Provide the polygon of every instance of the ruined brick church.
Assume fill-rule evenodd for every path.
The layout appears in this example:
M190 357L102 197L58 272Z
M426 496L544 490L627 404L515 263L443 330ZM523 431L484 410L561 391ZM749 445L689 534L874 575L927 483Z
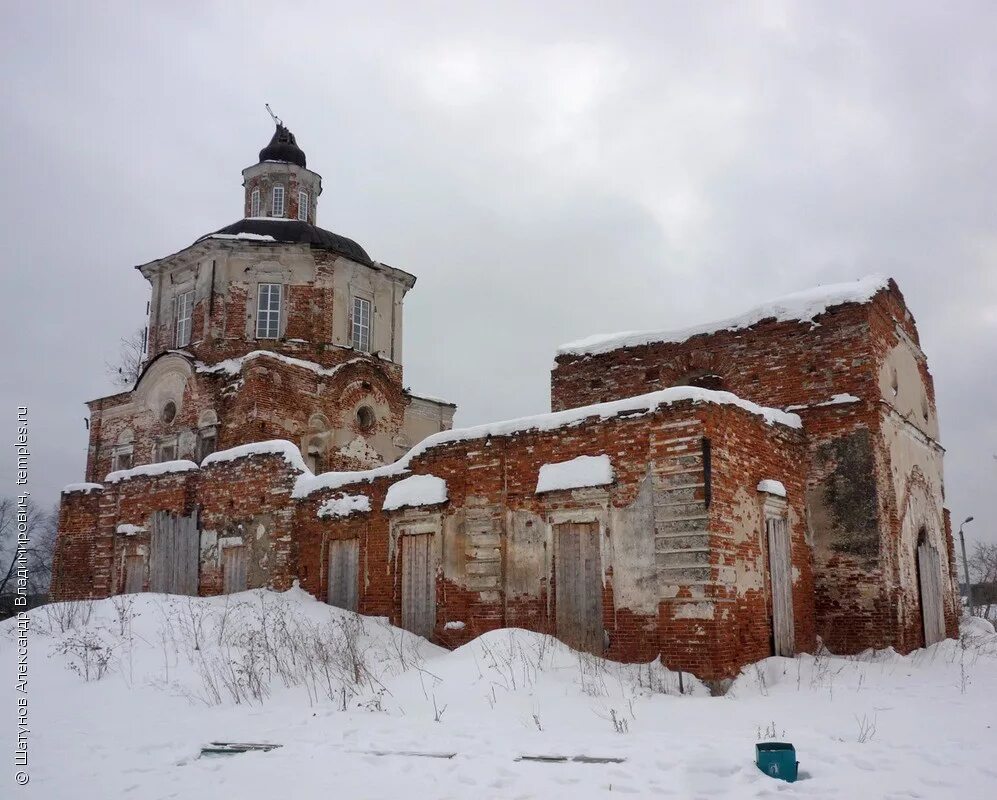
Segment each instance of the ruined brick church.
M91 401L86 482L65 487L51 593L58 600L147 591L208 595L295 584L328 603L378 616L453 648L494 627L519 627L550 632L574 646L620 660L652 660L721 683L758 658L814 650L819 637L835 653L890 646L904 652L957 634L956 579L932 381L911 314L894 280L876 277L797 293L722 321L686 330L599 336L560 347L551 376L551 413L453 430L454 404L414 394L403 383L403 302L417 279L407 271L373 260L359 244L315 225L322 183L288 129L278 122L274 137L243 175L244 217L175 253L136 267L151 286L146 359L131 390Z

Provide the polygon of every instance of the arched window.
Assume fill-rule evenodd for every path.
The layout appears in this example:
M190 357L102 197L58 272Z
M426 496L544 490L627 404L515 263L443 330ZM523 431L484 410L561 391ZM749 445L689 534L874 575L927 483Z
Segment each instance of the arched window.
M675 384L679 386L683 385L718 391L725 390L725 383L722 376L711 372L698 372L687 375Z
M324 443L321 437L311 437L308 445L305 458L306 464L313 474L319 474L323 468Z
M272 199L271 216L276 217L283 217L285 213L284 187L281 185L275 185L272 190Z
M120 433L112 452L112 470L119 470L130 469L133 465L133 450L134 434L129 428Z
M250 217L256 217L260 216L260 191L258 187L252 190L251 197Z
M374 410L369 406L360 406L356 413L356 420L358 428L362 431L367 432L374 428L376 421L376 416Z

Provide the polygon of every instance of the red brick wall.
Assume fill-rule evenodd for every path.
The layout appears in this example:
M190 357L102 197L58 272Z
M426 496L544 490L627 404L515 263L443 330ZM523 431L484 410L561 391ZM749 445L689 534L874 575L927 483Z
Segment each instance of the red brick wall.
M609 637L608 657L629 661L650 660L660 654L669 666L712 678L731 677L748 660L771 655L771 617L762 590L743 598L736 585L716 593L721 567L761 558L761 552L724 548L725 513L738 490L760 508L756 485L761 478L785 475L794 517L794 563L800 574L794 589L798 647L811 650L814 639L812 570L804 537L803 474L804 449L800 433L762 423L759 418L732 407L683 403L648 417L589 422L568 429L448 445L420 456L411 469L446 478L450 501L441 510L443 531L455 516L476 508L498 508L501 557L509 569L510 512L533 512L536 526L544 527L549 515L563 510L607 507L607 520L614 520L610 509L622 509L632 503L655 455L649 447L654 431L677 417L692 414L721 442L713 472L714 512L710 515L713 580L706 596L717 605L717 619L674 618L671 602L654 600L651 611L633 611L615 599L613 568L607 563L603 597L603 623ZM308 561L313 579L302 584L309 591L324 597L323 540L358 535L364 584L359 606L362 612L387 616L397 625L401 620L398 562L389 552L391 522L405 517L405 511L380 512L390 478L315 493L301 503L295 525L302 569ZM555 631L554 581L548 565L528 594L508 595L502 583L497 590L475 591L441 574L436 587L437 621L435 639L449 646L456 646L488 630L510 625L548 632ZM534 494L540 465L595 453L608 453L616 470L616 482L605 498L586 491ZM360 520L319 520L315 514L322 500L342 492L368 495L374 510ZM445 630L447 621L464 622L463 631ZM610 525L606 532L611 544L618 533Z
M755 487L763 476L782 478L789 489L791 515L802 515L802 441L798 431L766 425L761 418L733 407L685 401L642 415L600 420L594 416L576 426L452 443L424 452L409 465L415 473L430 473L447 480L449 502L430 509L389 511L381 510L388 487L401 475L290 498L297 474L279 455L261 455L216 463L196 471L127 479L105 487L97 510L93 501L67 495L60 534L59 597L88 592L99 596L122 589L124 556L147 542L148 535L124 536L114 533L121 523L148 527L152 512L163 509L185 514L198 510L201 532L200 593L213 595L222 589L218 545L224 539L253 543L250 584L287 588L297 578L304 589L324 599L328 542L332 538L359 538L361 584L358 605L363 613L387 616L395 624L401 623L398 545L392 528L411 516L436 515L439 520L438 552L441 554L436 589L437 615L434 639L448 646L456 646L489 629L516 625L542 631L555 631L554 576L548 552L549 524L558 514L588 514L598 520L604 539L603 625L608 635L607 657L647 661L661 653L667 664L711 679L729 678L749 659L769 654L770 624L763 600L764 584L753 593L742 591L737 581L721 574L729 566L736 575L761 556L748 546L729 548L727 526L731 514L760 503ZM712 551L705 597L719 610L707 621L674 615L671 602L653 587L633 596L632 589L619 593L627 576L614 574L613 564L633 563L628 547L653 546L654 531L640 524L637 511L650 471L669 458L682 457L668 441L675 441L676 424L708 433L717 442L711 484L715 499L708 523ZM540 466L584 455L608 454L616 470L613 486L536 495ZM812 645L813 618L808 598L811 572L807 547L796 547L800 576L794 589L798 640L801 649ZM318 519L317 509L323 501L341 491L369 495L373 511L339 520ZM493 574L476 569L493 547L499 558ZM81 530L93 530L96 516L96 539L80 540ZM463 621L463 630L446 630L446 622ZM692 597L698 587L680 588L679 594ZM89 548L91 562L81 562L78 553ZM639 607L629 607L627 591Z
M551 406L557 410L638 395L668 387L690 383L703 374L716 374L723 380L720 388L761 405L780 408L822 402L845 391L863 398L877 394L869 333L869 306L853 304L838 307L819 317L817 327L808 322L764 322L747 329L699 335L678 343L660 343L620 349L592 356L558 355L551 377Z
M889 353L906 339L912 340L927 398L928 417L907 422L920 429L935 415L934 387L925 359L919 353L916 325L895 282L869 302L837 306L810 323L765 321L746 329L698 335L685 341L623 348L592 356L558 355L551 383L552 407L560 409L631 396L676 384L693 383L704 374L719 376L723 388L759 404L781 408L797 406L804 420L810 454L801 467L806 475L807 517L815 536L814 579L818 632L833 651L852 652L888 642L904 652L924 643L918 591L909 580L911 548L901 544L901 513L907 498L896 487L893 473L911 471L910 465L894 462L883 423L892 412L879 387L879 374ZM940 475L926 481L940 519L942 507ZM834 395L846 393L861 398L857 403L820 407ZM956 605L947 601L945 610L949 635L955 634ZM925 441L922 462L931 463L931 451L938 444ZM913 429L913 439L924 435Z
M250 586L265 586L281 590L289 589L297 573L297 557L292 524L294 510L290 495L298 473L278 454L261 454L234 460L210 463L199 471L197 498L201 531L210 531L215 543L214 551L209 540L205 542L200 583L202 595L218 594L223 590L217 540L224 538L240 538L250 552L248 576Z
M718 615L717 673L732 674L739 665L772 655L773 627L768 545L765 534L763 504L765 496L757 491L758 482L768 479L780 481L786 489L785 503L791 542L795 646L798 651L812 652L815 644L814 568L808 534L805 500L805 473L807 453L803 433L779 426L748 425L744 416L734 413L731 407L721 407L711 417L706 431L710 438L714 469L722 478L714 483L710 511L713 536L711 566L715 569L745 570L759 576L761 585L749 590L730 588L717 594L718 602L731 604L726 616Z
M98 517L102 490L63 492L59 509L58 534L53 562L50 596L55 601L93 597L95 581L95 564Z
M170 424L141 406L129 414L107 414L109 410L133 400L130 392L91 403L91 425L86 480L100 482L112 469L112 455L119 436L125 429L133 431L133 466L156 462L156 443L160 438L187 432L190 448L180 450L179 457L196 460L196 438L200 414L207 409L215 410L220 424L217 433L217 450L277 438L298 442L308 431L308 422L315 413L324 415L332 428L345 428L357 435L373 436L379 433L392 437L402 431L408 398L404 394L398 365L352 353L352 362L332 376L319 374L312 370L265 357L249 360L236 376L195 371L187 382L177 417ZM363 397L371 397L387 405L388 413L379 417L374 430L360 431L352 410ZM369 465L331 454L324 466L328 469L358 469Z

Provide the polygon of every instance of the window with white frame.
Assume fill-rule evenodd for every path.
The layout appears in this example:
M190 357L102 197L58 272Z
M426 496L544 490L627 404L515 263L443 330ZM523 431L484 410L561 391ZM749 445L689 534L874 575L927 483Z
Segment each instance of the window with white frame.
M298 220L302 220L307 221L309 209L309 195L303 191L298 193L298 209L297 216Z
M192 317L194 294L193 289L177 294L175 312L175 346L179 348L187 346L191 340Z
M260 203L261 197L259 188L253 188L251 195L251 200L250 217L256 217L260 216Z
M285 212L284 187L280 185L275 185L272 190L272 205L271 216L276 217L283 217Z
M275 283L260 283L258 287L258 301L256 327L256 338L263 339L277 339L279 335L280 313L281 305L282 285Z
M370 352L371 346L371 300L360 297L354 297L353 303L351 343L354 349L364 352Z

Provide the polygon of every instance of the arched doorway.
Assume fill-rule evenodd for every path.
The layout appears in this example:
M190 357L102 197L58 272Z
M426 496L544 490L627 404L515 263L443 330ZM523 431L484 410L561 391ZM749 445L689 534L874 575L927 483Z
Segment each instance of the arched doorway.
M941 581L941 560L939 552L929 541L926 528L922 526L919 530L916 553L916 562L925 647L945 639L945 628Z

